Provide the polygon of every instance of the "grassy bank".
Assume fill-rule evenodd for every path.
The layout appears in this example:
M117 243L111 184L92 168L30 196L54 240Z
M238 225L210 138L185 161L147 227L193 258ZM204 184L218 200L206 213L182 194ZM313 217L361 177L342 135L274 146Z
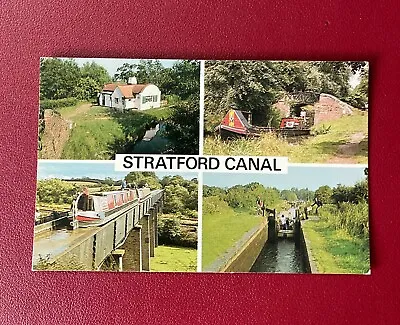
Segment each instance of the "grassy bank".
M205 268L214 262L217 258L222 256L226 252L239 240L240 240L245 233L257 225L261 224L264 218L257 216L251 212L245 210L241 211L235 210L228 206L225 202L221 201L218 202L215 197L208 197L203 199L203 216L202 239L202 268Z
M155 256L151 260L151 271L162 272L196 272L197 264L197 249L179 247L167 246L159 246L155 248Z
M319 273L366 273L370 268L370 261L369 244L367 240L357 238L351 236L342 229L335 230L325 222L320 220L309 220L303 224L303 231L309 242L309 249L311 250L316 266Z
M110 159L119 150L120 146L130 142L134 143L138 137L143 136L148 125L155 123L160 119L167 118L171 113L168 108L158 109L151 109L144 112L133 111L121 113L105 107L93 106L80 110L79 108L75 109L69 108L62 109L60 112L63 117L72 121L73 125L70 136L64 147L62 154L62 159Z
M341 155L340 150L341 146L351 142L353 135L359 133L364 135L364 139L353 149L355 152L350 155L354 163L367 163L367 157L368 145L367 141L368 127L368 117L367 113L355 111L353 115L343 117L333 121L323 123L315 127L313 131L315 135L330 127L326 134L321 134L300 140L295 143L290 143L282 138L278 138L273 134L264 133L261 137L254 139L243 139L224 141L217 137L206 137L204 144L204 153L211 155L251 155L274 156L288 156L290 161L300 163L307 162L328 163L334 158Z

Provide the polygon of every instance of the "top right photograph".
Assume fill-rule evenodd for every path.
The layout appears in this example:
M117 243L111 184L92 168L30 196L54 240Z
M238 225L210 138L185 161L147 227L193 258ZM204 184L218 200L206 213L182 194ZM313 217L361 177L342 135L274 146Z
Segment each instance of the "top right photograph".
M369 63L364 61L277 61L220 60L205 62L204 81L204 139L203 154L210 155L288 156L290 163L359 164L366 164L368 160L368 103Z

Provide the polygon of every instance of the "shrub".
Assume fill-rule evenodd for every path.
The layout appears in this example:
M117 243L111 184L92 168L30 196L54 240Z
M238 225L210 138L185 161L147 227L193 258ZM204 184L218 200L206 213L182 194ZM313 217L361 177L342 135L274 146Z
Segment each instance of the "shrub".
M158 219L158 239L160 244L172 245L179 246L197 248L197 232L188 230L187 228L181 225L181 223L177 217L169 216L170 217L162 218Z
M331 226L336 229L342 229L346 231L349 235L365 239L369 239L369 212L368 203L364 202L359 203L355 204L348 202L342 202L337 205L325 205L321 208L320 213L321 217Z
M78 103L78 99L74 98L65 98L61 99L53 99L55 100L49 99L41 100L40 103L40 107L42 110L47 109L56 109L64 107L73 106L77 105Z

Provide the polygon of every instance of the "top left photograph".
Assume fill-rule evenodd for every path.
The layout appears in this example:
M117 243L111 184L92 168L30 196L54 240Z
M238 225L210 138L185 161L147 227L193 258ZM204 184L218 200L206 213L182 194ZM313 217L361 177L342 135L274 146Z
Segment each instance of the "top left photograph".
M199 154L199 141L200 61L194 60L121 59L73 58L40 58L40 95L38 159L113 160L116 154L160 154L193 155Z

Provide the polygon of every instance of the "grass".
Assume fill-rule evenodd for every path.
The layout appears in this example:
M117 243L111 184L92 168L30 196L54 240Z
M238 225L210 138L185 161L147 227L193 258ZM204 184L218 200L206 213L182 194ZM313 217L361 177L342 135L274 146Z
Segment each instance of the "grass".
M152 116L160 120L168 118L172 114L172 110L170 107L166 106L167 107L153 108L149 109L145 111L144 112L144 113Z
M121 127L115 120L109 119L96 120L85 118L81 118L75 122L75 126L73 128L69 139L65 145L63 151L61 159L110 159L112 155L111 148L116 139L123 139L123 133Z
M59 112L64 119L69 119L74 116L76 115L76 108L84 104L89 104L89 102L85 101L80 101L75 105L73 106L63 107L55 110L58 112Z
M352 237L343 230L336 230L329 227L325 222L318 220L309 220L303 224L303 230L311 245L309 248L311 251L319 273L351 273L364 274L370 269L369 244L364 240Z
M121 144L131 141L135 141L135 136L143 133L146 125L155 121L168 118L173 111L168 107L150 109L145 111L133 111L121 113L106 107L92 106L88 109L79 112L79 106L83 104L90 104L86 102L80 102L77 106L61 108L59 111L62 117L73 121L74 125L69 138L63 149L61 159L97 159L102 160L107 159L111 159Z
M273 134L266 133L255 139L241 139L228 141L224 141L219 138L213 137L206 137L204 144L204 153L208 155L243 155L266 156L288 156L290 162L302 163L306 162L327 163L336 156L340 145L347 143L353 134L361 132L368 135L368 118L367 113L356 111L350 116L345 116L333 121L323 123L316 127L314 132L326 128L330 126L328 133L301 139L295 143L291 143L282 138L278 138ZM368 145L367 137L363 139L359 145L358 152L352 157L355 163L367 163Z
M151 271L162 272L196 272L197 262L197 250L192 248L181 247L167 246L159 246L155 248L155 256L151 260Z
M219 257L229 250L237 241L241 239L246 232L263 222L263 218L247 211L236 211L228 206L221 206L211 211L204 206L211 198L203 198L203 205L202 248L202 268L204 269L210 265Z

